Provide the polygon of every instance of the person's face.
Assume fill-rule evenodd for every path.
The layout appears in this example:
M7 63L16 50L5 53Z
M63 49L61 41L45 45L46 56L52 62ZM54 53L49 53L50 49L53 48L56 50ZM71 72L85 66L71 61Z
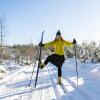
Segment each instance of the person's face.
M61 35L56 35L56 39L59 39L57 40L61 39Z

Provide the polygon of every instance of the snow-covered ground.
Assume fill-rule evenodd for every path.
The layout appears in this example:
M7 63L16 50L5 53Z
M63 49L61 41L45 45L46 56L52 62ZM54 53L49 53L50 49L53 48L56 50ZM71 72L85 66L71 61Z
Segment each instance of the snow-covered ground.
M42 70L40 69L37 85L36 89L35 87L34 89L34 84L36 75L37 65L36 66L34 70L31 86L29 88L29 84L32 72L33 66L23 66L23 67L16 65L12 63L2 65L1 68L2 68L7 72L2 75L2 79L0 79L0 100L100 100L100 63L86 63L86 64L78 62L78 70L79 74L78 85L77 87L77 80L75 68L75 60L73 59L68 59L70 60L66 60L62 68L63 76L62 80L63 84L63 87L57 85L57 68L51 64L49 64Z

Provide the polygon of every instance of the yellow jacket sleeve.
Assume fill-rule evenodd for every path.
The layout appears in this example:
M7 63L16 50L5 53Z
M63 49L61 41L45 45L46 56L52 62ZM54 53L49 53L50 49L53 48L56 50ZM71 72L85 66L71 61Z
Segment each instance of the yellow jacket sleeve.
M52 42L46 43L44 44L44 48L47 48L54 45L55 43L55 41L50 41Z
M67 41L64 40L64 45L66 46L70 46L70 47L75 45L71 42Z

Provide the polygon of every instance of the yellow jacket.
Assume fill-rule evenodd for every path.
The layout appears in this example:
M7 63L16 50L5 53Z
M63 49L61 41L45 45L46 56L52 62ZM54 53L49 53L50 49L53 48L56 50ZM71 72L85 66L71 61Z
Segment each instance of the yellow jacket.
M62 55L64 55L64 46L73 46L73 43L68 41L62 39L62 38L59 40L55 40L48 43L45 43L44 46L46 48L50 47L54 47L55 51L55 54Z

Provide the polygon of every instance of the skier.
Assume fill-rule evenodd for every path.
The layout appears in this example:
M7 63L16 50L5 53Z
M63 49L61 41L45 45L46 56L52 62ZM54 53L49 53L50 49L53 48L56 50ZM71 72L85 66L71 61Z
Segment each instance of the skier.
M58 70L58 84L61 85L61 81L62 71L62 66L65 60L64 53L64 46L74 46L76 44L76 40L74 39L73 38L73 42L71 42L67 41L62 38L60 30L58 30L57 34L56 32L56 36L55 40L48 43L43 44L39 43L39 46L41 46L45 48L52 47L54 48L55 52L55 53L47 57L47 59L43 62L45 63L41 63L39 67L41 68L41 69L45 67L45 65L49 64L47 63L49 62L56 66L57 66Z

